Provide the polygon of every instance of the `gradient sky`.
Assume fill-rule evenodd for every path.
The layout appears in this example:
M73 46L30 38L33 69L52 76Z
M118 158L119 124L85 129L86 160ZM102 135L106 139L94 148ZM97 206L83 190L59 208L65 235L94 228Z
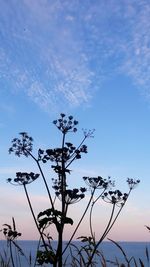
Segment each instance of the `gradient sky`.
M60 112L72 115L79 121L78 133L70 137L77 143L82 137L82 128L95 129L95 137L86 141L89 153L74 165L72 179L70 178L71 186L83 185L82 176L95 176L100 175L106 178L110 176L116 180L116 186L126 193L128 189L126 182L126 177L140 179L141 183L133 192L122 214L108 237L117 240L124 240L149 241L150 237L144 225L150 225L150 213L149 209L150 193L150 64L150 4L148 0L94 0L83 1L79 0L9 0L0 0L0 130L0 147L1 151L0 170L0 226L4 223L11 223L11 217L14 216L19 229L23 234L22 239L37 239L37 234L21 187L14 187L6 183L6 178L15 176L15 171L36 171L36 167L29 159L17 158L13 155L7 155L12 140L20 131L26 131L35 139L35 154L38 147L45 148L58 146L60 135L57 130L51 122L58 117ZM36 181L29 189L31 194L35 209L39 211L47 207L48 203L45 192L41 183ZM95 230L99 236L109 216L109 206L103 203L95 209ZM72 206L72 214L80 214L86 203L85 199L82 204ZM78 235L89 235L89 227L85 220ZM49 167L45 171L50 182L53 175ZM71 231L71 226L65 234L67 239Z

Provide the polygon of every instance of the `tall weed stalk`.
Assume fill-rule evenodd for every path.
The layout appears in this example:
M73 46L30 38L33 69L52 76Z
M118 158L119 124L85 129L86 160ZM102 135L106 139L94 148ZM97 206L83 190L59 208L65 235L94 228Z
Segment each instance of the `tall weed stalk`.
M105 265L105 259L98 249L103 240L104 240L113 226L121 212L131 192L139 182L139 180L127 179L127 182L129 186L129 193L123 193L119 190L114 188L114 182L110 178L106 179L100 176L94 177L83 177L84 186L76 188L72 188L68 178L72 171L72 167L73 163L80 159L85 154L87 154L87 146L85 143L89 138L93 137L94 130L83 130L83 137L77 146L68 140L68 136L77 132L78 121L73 118L73 116L67 116L61 112L59 119L53 121L53 123L61 134L60 147L44 149L39 148L36 154L33 153L33 138L29 136L26 132L20 132L19 137L12 140L12 145L9 150L9 153L13 153L18 157L23 156L28 157L36 163L37 169L37 173L32 172L17 172L15 178L8 178L7 180L10 184L23 186L31 214L32 214L34 222L39 234L39 240L40 244L36 256L36 263L40 265L48 264L49 266L58 267L67 266L67 264L71 264L73 266L96 266L95 256L100 254L101 260L101 264ZM113 207L107 225L100 238L96 241L93 225L94 216L93 215L93 209L100 200L107 202ZM43 185L46 189L49 202L49 206L38 214L35 214L29 192L28 191L28 186L36 180L39 179L43 180ZM89 219L90 233L89 237L80 237L81 242L85 244L78 248L72 243L73 238L77 237L77 232L88 211L90 212ZM90 193L89 200L86 205L83 213L75 226L73 218L68 217L68 212L71 208L71 205L75 204L81 201L85 198L85 195ZM49 164L54 172L55 176L52 180L52 187L50 187L42 167L43 164ZM68 242L65 247L63 246L64 236L64 230L69 225L74 226ZM52 238L50 234L52 225L54 225L57 236L57 246L53 248ZM69 250L72 257L71 263L67 254ZM13 261L13 255L11 255L11 261L12 267L15 267ZM10 255L11 253L11 246L14 245L13 240L10 241ZM73 254L76 249L78 256L77 258ZM8 231L11 230L8 225ZM7 237L8 239L8 232L6 232Z

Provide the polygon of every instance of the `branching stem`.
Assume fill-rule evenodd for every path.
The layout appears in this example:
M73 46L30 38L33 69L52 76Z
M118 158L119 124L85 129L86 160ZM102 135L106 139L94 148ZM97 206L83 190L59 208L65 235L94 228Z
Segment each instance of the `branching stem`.
M76 227L71 237L64 250L63 253L64 255L64 253L70 244L78 229L82 221L85 216L85 214L86 214L89 207L93 198L94 192L95 194L95 189L94 189L91 194L91 196L85 210L83 214Z
M36 226L39 233L44 246L46 251L48 251L44 238L42 232L41 232L37 222L37 220L34 213L30 199L30 197L29 197L27 189L25 184L23 184L26 197L29 205L30 209L32 215Z

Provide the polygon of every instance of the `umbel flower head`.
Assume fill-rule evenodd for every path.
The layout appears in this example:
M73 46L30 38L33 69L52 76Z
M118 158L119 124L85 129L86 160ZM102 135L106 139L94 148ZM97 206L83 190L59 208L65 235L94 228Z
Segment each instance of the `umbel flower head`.
M68 119L65 114L61 113L60 116L61 117L57 120L54 120L53 122L59 130L63 133L72 132L76 132L77 130L76 126L78 123L78 121L76 120L74 120L73 116L69 116Z
M24 185L29 184L36 180L39 176L41 174L36 174L32 172L29 173L25 172L17 172L16 174L16 178L12 179L13 178L8 178L7 181L8 182L14 185Z
M112 191L104 192L103 196L102 197L103 200L108 203L114 204L118 206L120 206L124 205L128 197L128 194L127 193L123 193L119 190L116 190Z
M114 182L112 181L111 180L109 176L108 179L105 179L100 176L96 177L83 177L83 179L87 185L91 188L96 189L108 189L106 188L114 186Z
M16 230L16 227L14 218L12 218L13 224L13 228L12 226L8 224L4 224L3 226L4 226L2 230L0 231L2 231L4 235L8 242L9 241L13 241L22 235L21 234L21 233Z
M127 183L129 187L130 190L134 189L140 182L140 180L138 179L136 180L131 178L127 178Z
M86 191L86 189L81 187L82 188L78 189L76 188L71 190L71 189L64 190L66 191L64 193L65 197L65 202L67 205L76 203L78 202L85 197L85 194L84 194ZM55 192L57 197L61 200L62 198L62 190L59 190Z
M20 157L20 155L26 155L24 156L28 157L30 152L32 152L32 148L33 146L32 141L33 143L33 138L29 136L28 135L26 132L21 132L20 134L20 138L14 138L12 141L12 145L9 150L9 154L10 153L14 152L15 154L16 155Z

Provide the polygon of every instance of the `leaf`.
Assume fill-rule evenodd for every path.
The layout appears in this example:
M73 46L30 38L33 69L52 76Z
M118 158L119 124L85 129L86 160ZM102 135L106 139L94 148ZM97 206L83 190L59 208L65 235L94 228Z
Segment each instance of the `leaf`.
M53 223L53 218L47 218L45 217L39 221L39 227L42 228L44 227L42 226L45 226L49 223Z
M148 263L149 261L149 254L147 246L146 245L146 250L145 251L147 259Z
M144 264L140 258L139 257L140 266L143 267L144 267Z
M12 240L12 241L14 245L18 250L22 256L26 256L25 255L22 249L16 242Z
M54 264L55 257L55 253L51 250L52 251L42 251L38 250L37 253L37 261L39 265L42 265L44 263L49 263Z
M73 220L71 218L67 217L64 219L64 223L66 224L70 224L73 225Z
M11 226L7 224L3 224L3 226L7 226L11 231Z
M85 236L81 236L76 239L82 239L81 242L85 242L89 239Z
M115 244L121 251L127 263L129 262L128 258L127 258L126 254L123 249L118 243L113 240L108 238L108 240L109 240Z
M136 267L138 267L137 263L134 257L133 259L135 266Z
M145 226L150 232L150 227L145 225Z
M13 225L13 230L16 231L16 227L14 217L12 217Z
M48 209L44 210L44 211L39 213L37 217L38 219L43 216L46 215L47 217L51 216L52 213L52 209Z

